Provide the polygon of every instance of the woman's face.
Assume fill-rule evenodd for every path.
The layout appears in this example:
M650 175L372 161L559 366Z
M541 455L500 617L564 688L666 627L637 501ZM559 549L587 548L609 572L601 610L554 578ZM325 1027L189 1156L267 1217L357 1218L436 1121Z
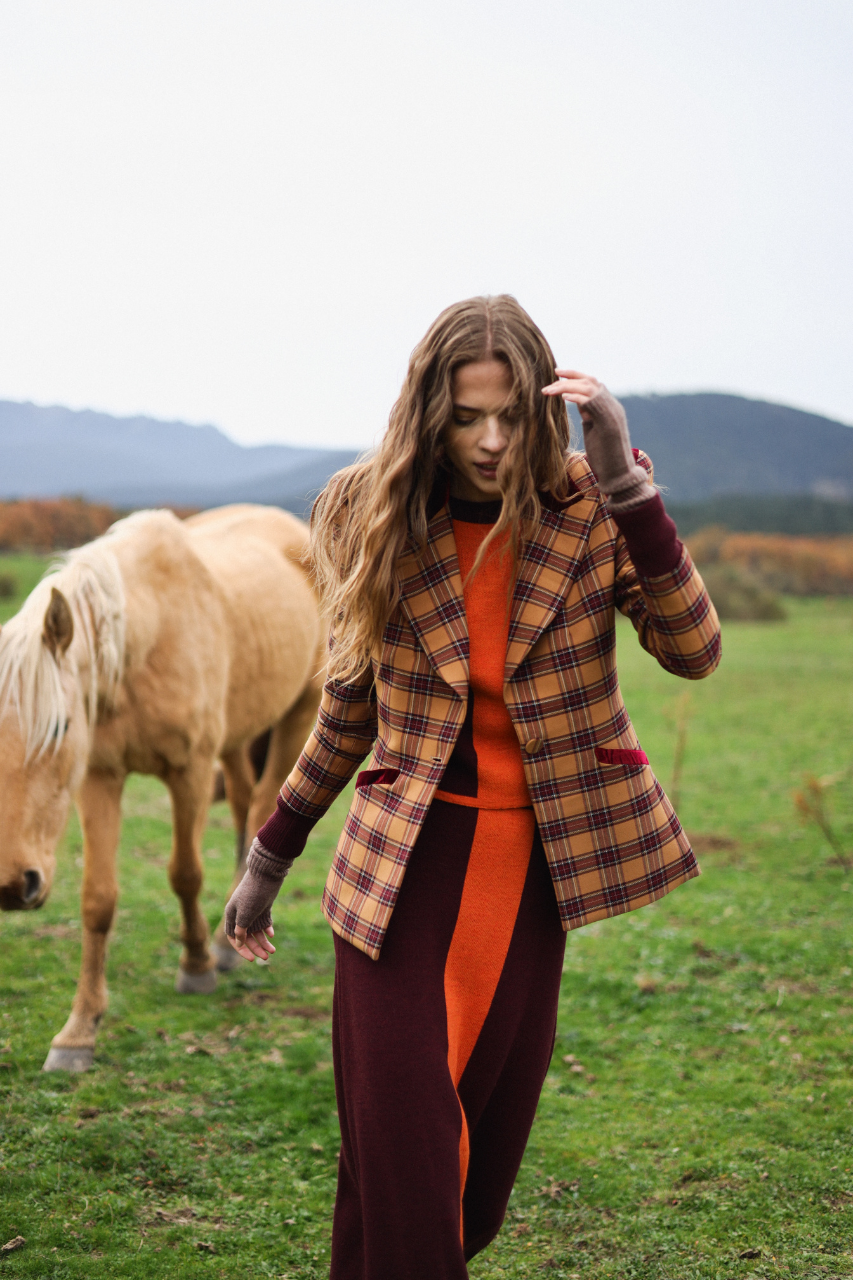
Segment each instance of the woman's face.
M452 495L471 501L488 501L501 497L501 491L497 481L497 470L509 443L512 428L509 417L513 402L512 378L509 368L501 361L490 360L462 365L454 373L452 382L453 418L445 439L446 455L452 467L451 488Z

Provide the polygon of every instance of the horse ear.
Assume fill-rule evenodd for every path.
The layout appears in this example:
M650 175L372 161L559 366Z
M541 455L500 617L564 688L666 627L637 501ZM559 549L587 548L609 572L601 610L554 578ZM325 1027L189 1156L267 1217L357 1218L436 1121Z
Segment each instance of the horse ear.
M73 638L74 625L71 610L67 600L54 586L51 591L51 599L45 614L42 639L56 659L65 654Z

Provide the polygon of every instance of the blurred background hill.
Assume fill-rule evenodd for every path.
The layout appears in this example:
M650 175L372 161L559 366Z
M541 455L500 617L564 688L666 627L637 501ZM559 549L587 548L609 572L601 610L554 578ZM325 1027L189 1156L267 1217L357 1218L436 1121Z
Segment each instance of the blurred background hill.
M655 462L656 480L666 486L671 501L684 504L705 501L723 495L770 496L805 493L821 499L853 502L853 428L818 415L782 405L717 393L640 397L625 397L633 442L647 451Z
M331 474L357 457L356 451L280 445L239 445L214 426L197 426L142 417L118 418L101 413L0 400L0 499L77 497L123 510L156 505L203 508L241 501L274 503L303 516ZM800 534L853 533L853 428L831 419L781 405L722 393L624 397L634 442L654 458L656 481L664 487L666 500L684 534L714 523L739 531Z
M322 487L328 477L356 456L354 452L275 444L252 446L237 444L215 426L198 426L143 417L121 418L101 413L0 400L0 498L56 498L73 496L127 510L163 505L204 508L240 501L271 503L302 513L308 495Z

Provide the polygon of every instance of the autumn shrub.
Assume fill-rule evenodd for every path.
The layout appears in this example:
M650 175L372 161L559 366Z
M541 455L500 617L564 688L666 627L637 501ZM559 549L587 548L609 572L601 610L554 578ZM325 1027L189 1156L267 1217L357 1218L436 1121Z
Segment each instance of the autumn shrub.
M89 503L81 499L62 498L53 500L29 499L0 503L0 551L22 550L49 551L78 546L102 534L120 515L110 505Z
M782 621L788 615L777 593L737 565L728 563L717 563L701 567L702 576L721 621Z
M853 869L853 824L848 820L845 826L839 811L843 801L838 795L839 784L846 784L848 815L850 811L850 797L853 769L849 768L821 778L811 774L806 774L802 787L793 792L795 807L804 824L815 824L833 853L835 862L847 872Z
M719 562L723 545L731 535L729 530L726 526L719 524L714 524L705 527L686 538L686 544L695 563L702 568Z
M703 576L709 575L709 566L729 567L749 575L752 581L771 591L800 596L853 595L853 536L823 537L807 537L752 533L731 533L721 526L709 526L689 539L688 544L693 558L703 571Z
M771 589L754 573L738 564L723 559L722 551L731 534L722 526L709 526L690 539L688 544L693 558L699 567L704 581L721 620L754 621L782 621L786 616L786 611L777 593Z

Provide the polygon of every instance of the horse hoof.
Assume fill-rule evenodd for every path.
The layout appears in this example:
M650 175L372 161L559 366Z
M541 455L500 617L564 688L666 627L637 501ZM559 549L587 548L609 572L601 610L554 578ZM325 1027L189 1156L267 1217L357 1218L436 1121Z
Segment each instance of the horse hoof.
M216 970L220 972L229 972L246 962L230 944L223 947L214 942L211 946L211 952L215 960Z
M179 968L175 983L175 991L181 994L209 994L215 990L217 983L216 969L211 969L201 973L190 973Z
M52 1047L49 1052L42 1069L44 1071L53 1071L60 1070L77 1073L86 1071L92 1067L93 1063L94 1049L90 1047L78 1047L74 1048Z

